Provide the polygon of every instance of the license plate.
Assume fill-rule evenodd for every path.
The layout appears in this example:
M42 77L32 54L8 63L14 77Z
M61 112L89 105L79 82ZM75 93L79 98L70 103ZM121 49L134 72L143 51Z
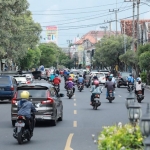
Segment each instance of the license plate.
M19 122L15 123L15 127L24 127L25 125L25 123L17 123Z
M58 88L58 86L55 86L55 88Z

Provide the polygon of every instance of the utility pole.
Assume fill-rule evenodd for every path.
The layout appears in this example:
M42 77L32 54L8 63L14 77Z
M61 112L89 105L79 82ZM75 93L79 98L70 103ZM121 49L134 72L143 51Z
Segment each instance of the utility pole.
M126 53L126 34L125 36L126 32L126 28L125 19L124 21L124 53ZM126 63L125 65L125 73L126 71Z
M135 4L136 6L135 0L124 0L124 2L133 2L133 16L132 29L132 33L133 41L132 46L132 50L134 50L134 46L135 32L135 18L134 20L135 14Z
M118 19L117 18L117 14L119 10L120 9L112 9L114 10L109 10L109 12L115 12L115 16L116 24L116 37L118 33L117 24Z
M107 21L109 20L105 21L105 20L103 21L109 23L109 38L111 34L111 22L114 22L112 21Z
M139 46L140 41L138 40L140 40L139 35L139 8L140 0L137 0L137 51Z
M106 32L108 27L106 26L101 26L100 28L104 29L104 30L106 36Z
M72 40L67 40L68 45L69 44L68 48L69 46L69 56L71 59L70 47L71 42L72 44Z

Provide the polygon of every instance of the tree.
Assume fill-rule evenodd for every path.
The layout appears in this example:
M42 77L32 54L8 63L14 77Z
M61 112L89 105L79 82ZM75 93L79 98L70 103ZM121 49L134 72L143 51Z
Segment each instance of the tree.
M27 10L29 6L27 0L9 0L5 1L0 1L0 7L1 5L0 14L0 34L1 38L0 43L0 49L1 53L0 54L2 58L4 54L3 55L2 50L4 51L5 55L8 59L13 59L15 62L18 58L22 58L26 55L28 48L34 48L37 44L39 40L39 36L41 32L41 28L40 25L34 22L31 15L31 12Z
M98 65L103 64L103 66L107 67L111 67L111 70L115 70L114 69L117 64L119 68L119 70L123 70L123 65L119 58L119 56L123 54L124 52L124 42L123 38L125 38L121 35L118 36L116 37L117 36L112 36L110 37L106 36L103 38L101 40L96 46L96 51L94 57L95 63L100 64ZM130 37L126 37L126 47L128 50L131 46L131 39Z

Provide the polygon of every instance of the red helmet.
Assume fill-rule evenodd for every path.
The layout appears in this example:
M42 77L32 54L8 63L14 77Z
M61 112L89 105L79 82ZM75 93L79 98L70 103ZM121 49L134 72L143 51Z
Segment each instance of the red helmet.
M69 76L68 80L71 81L74 79L70 77Z
M99 85L99 81L98 80L94 80L94 85Z

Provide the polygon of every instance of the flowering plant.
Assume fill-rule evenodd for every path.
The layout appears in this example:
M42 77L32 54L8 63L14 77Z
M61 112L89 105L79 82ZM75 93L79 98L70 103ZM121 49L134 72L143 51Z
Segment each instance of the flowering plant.
M143 142L142 143L143 139L140 129L138 125L134 127L131 125L130 124L122 125L122 123L119 123L118 125L103 127L103 129L99 136L98 137L98 149L101 150L135 150L142 150Z

